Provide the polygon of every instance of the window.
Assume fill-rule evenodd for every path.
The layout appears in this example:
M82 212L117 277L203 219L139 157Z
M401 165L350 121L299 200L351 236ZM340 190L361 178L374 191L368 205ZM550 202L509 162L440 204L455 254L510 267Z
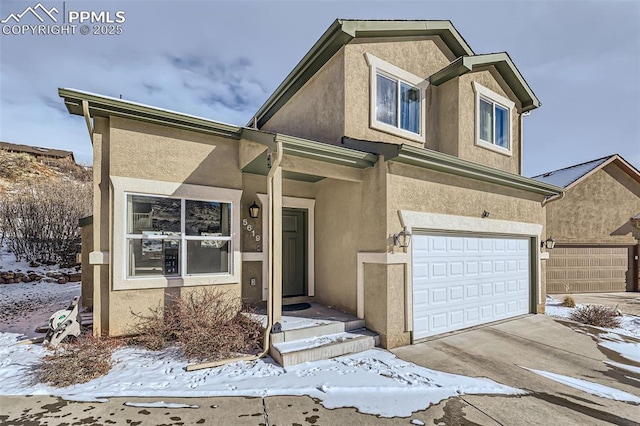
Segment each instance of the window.
M510 129L511 117L511 112L515 105L512 101L474 82L473 84L476 95L476 105L477 115L476 119L477 135L476 144L482 146L497 150L500 152L510 154L511 152L511 133Z
M367 53L365 57L370 67L371 75L370 126L375 129L420 142L424 142L424 119L425 115L424 96L427 82L423 79L397 67L372 55Z
M110 176L113 187L112 245L110 258L113 263L112 290L178 287L240 283L241 264L240 245L240 202L243 190L201 185Z
M376 120L383 123L420 135L420 90L398 79L377 73L376 78Z
M128 263L127 277L146 277L151 276L180 277L187 275L230 273L231 219L231 203L195 200L132 194L127 194L127 227L126 242Z

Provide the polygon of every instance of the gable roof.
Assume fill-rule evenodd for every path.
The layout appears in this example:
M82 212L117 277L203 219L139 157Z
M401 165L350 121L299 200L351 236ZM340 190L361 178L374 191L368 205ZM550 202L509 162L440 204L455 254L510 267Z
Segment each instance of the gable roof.
M337 19L333 23L294 68L259 109L247 125L251 127L256 121L258 129L263 126L312 76L341 48L355 38L368 38L402 36L439 36L456 57L474 55L474 52L454 27L450 20L353 20Z
M510 57L505 51L500 53L496 53L468 56L460 57L444 68L430 76L429 80L433 85L438 86L445 82L474 70L476 68L493 65L518 98L522 105L522 111L525 112L542 106L540 102L529 85L528 85Z
M587 177L611 163L614 162L624 171L640 183L640 172L617 153L609 156L604 157L594 160L534 176L533 179L543 182L563 187L568 189L576 185Z

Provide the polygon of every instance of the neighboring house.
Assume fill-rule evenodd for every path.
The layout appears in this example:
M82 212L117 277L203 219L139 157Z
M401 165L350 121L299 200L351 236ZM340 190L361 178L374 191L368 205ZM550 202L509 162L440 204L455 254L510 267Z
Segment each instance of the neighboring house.
M57 149L37 147L33 146L4 142L0 142L0 150L18 153L27 153L38 159L46 158L61 159L68 159L71 161L75 162L74 156L72 151L61 150Z
M94 149L94 181L93 246L89 258L94 267L94 333L126 334L136 312L163 304L169 294L184 294L206 285L231 291L249 301L267 301L276 342L284 302L310 300L354 314L380 336L381 345L389 348L408 344L441 333L544 310L545 280L541 272L541 241L546 240L544 200L561 195L562 188L522 176L522 117L541 104L507 54L476 55L449 21L360 21L336 20L255 115L248 126L235 126L117 99L69 89L58 90L71 114L86 115ZM253 203L261 209L256 219L248 214Z
M537 180L566 188L565 198L547 206L547 233L556 240L555 248L550 251L550 260L546 262L547 292L554 293L608 292L640 291L638 263L640 236L640 202L640 172L617 154L535 176Z

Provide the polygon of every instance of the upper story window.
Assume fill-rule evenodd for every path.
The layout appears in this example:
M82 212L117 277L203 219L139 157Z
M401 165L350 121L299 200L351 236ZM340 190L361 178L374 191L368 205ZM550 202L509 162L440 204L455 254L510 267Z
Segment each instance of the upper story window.
M370 54L366 53L365 57L370 67L370 84L371 88L370 111L370 127L405 138L424 143L425 113L425 89L429 82Z
M473 85L476 96L476 145L495 150L504 154L511 155L512 150L511 119L515 103L508 99L473 81Z

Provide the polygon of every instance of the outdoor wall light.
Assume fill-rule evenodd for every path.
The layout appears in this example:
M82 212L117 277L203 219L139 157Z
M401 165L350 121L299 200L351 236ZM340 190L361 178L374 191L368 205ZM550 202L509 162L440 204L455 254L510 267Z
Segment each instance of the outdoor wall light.
M255 219L259 217L260 208L254 201L252 205L249 208L249 216L253 219Z
M407 248L409 245L411 241L411 234L407 231L407 227L405 226L402 231L398 233L393 235L393 245L402 248Z
M550 238L549 238L541 243L541 246L548 249L549 250L554 249L556 242L551 236Z
M488 218L490 214L490 212L489 212L485 210L485 212L484 210L481 216L483 218Z

